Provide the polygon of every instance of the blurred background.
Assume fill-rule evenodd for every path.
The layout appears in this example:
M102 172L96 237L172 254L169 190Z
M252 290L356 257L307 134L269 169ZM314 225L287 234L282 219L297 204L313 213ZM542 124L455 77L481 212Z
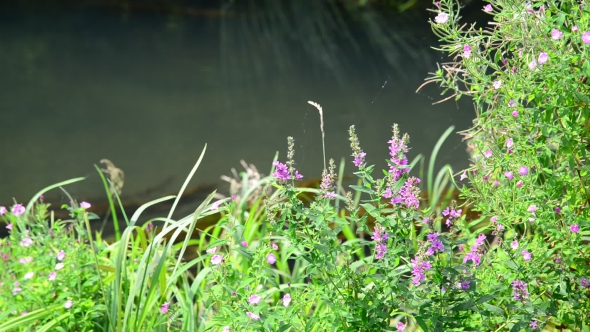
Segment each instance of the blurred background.
M152 198L177 191L207 142L208 151L191 185L209 183L224 189L219 177L234 167L241 171L240 159L256 165L261 172L268 175L275 152L285 161L288 135L295 137L297 166L308 180L321 175L323 161L319 114L307 101L315 101L324 108L327 158L346 159L349 172L352 168L347 130L354 124L369 162L385 168L393 122L410 135L410 159L420 153L429 155L438 139L451 124L457 131L469 128L475 115L470 100L464 99L431 105L442 98L440 89L433 85L415 93L424 80L445 58L430 47L439 45L427 21L437 14L425 10L434 6L424 1L312 0L228 0L210 1L152 0L120 1L116 0L50 1L17 0L0 6L0 103L1 113L0 206L26 201L41 188L72 177L86 176L88 180L67 188L77 200L106 199L94 166L105 157L125 172L124 197L143 195ZM456 171L468 165L466 146L456 134L446 141L437 161L439 166L450 163ZM482 12L483 3L473 1L464 4L464 21L487 21ZM54 191L55 199L64 198L60 191Z

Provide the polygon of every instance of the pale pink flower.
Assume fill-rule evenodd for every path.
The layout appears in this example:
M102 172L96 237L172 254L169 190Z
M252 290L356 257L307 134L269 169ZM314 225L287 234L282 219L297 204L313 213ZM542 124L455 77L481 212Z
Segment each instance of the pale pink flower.
M536 68L537 64L535 59L531 59L533 60L530 63L529 61L528 67L530 70L534 70Z
M222 256L218 255L213 255L211 258L211 264L216 265L217 265L221 263L224 261Z
M463 181L466 177L467 179L467 173L464 171L460 177L460 181Z
M33 243L32 239L31 239L27 237L28 238L24 238L20 241L20 245L26 247L27 247L33 244Z
M20 216L24 214L25 212L25 207L21 204L17 204L12 207L12 213L16 216Z
M511 248L514 250L518 249L519 245L518 241L515 239L511 244Z
M502 81L501 80L497 80L493 82L493 86L495 90L496 88L496 90L500 88L502 83Z
M463 51L463 57L467 59L468 58L470 57L471 53L471 49L469 45L464 45L463 49L464 53Z
M31 257L23 257L25 258L20 258L19 261L21 264L25 264L29 263L33 261L33 258Z
M525 250L526 251L522 251L523 259L526 261L530 261L532 257L530 252L529 252Z
M514 177L512 172L511 171L507 171L505 172L504 173L505 176L510 182L513 178Z
M256 314L251 312L247 312L246 315L251 318L251 319L256 320L260 319L260 316Z
M4 206L0 206L0 216L4 215L7 211L6 207Z
M506 147L509 149L511 149L513 145L513 140L512 138L508 138L506 141Z
M285 294L282 300L284 306L287 307L288 307L291 301L291 298L290 293L286 293L288 294Z
M170 302L166 302L164 303L163 303L160 309L160 313L166 314L169 310Z
M56 279L56 275L57 275L55 271L51 271L53 272L49 273L48 278L49 281L52 281Z
M277 244L273 242L273 243L270 244L271 248L276 251L280 250L279 249L278 245Z
M406 327L406 326L407 325L402 322L398 322L396 328L397 326L397 332L404 332Z
M91 206L91 204L85 201L84 201L80 203L80 207L85 209L89 209Z
M248 302L251 304L256 305L260 302L261 298L259 295L254 294L249 297Z
M11 230L12 230L13 226L13 223L9 223L6 227L6 229Z
M12 291L13 295L14 296L18 294L22 291L22 288L18 287L14 287Z
M214 248L207 249L206 252L210 254L214 254L217 250L217 247L212 247Z
M491 4L486 4L488 5L484 6L483 11L487 13L488 13L492 12L493 8L492 8Z
M537 209L536 205L530 205L527 210L529 212L534 215L535 215Z
M519 174L523 176L527 175L529 172L529 168L526 166L521 166L518 171Z
M444 24L448 21L449 17L449 14L440 12L435 18L435 22L439 24Z
M590 32L585 32L582 36L582 40L584 44L590 44Z
M62 263L57 263L55 266L55 270L59 270L63 268L64 266L64 264Z
M64 308L66 309L70 309L72 307L73 303L71 300L67 300L64 304Z
M578 233L579 231L579 225L575 224L570 226L570 231L574 233Z
M223 326L222 332L230 332L230 327L229 326L225 326L224 328Z
M57 257L56 257L58 261L62 261L65 257L65 254L63 250L60 250L57 255Z
M484 155L486 158L490 158L493 154L494 153L490 150L486 150L484 153Z
M24 277L25 280L31 279L34 275L34 272L29 272L25 274Z
M538 63L542 65L546 63L547 62L549 58L548 53L544 52L543 52L539 54L538 59Z
M572 32L577 32L579 29L577 25L574 25L571 29Z
M221 201L217 201L213 203L211 207L211 210L218 210L221 203Z
M555 40L556 40L560 39L563 35L563 31L562 33L559 29L553 29L551 33L551 38Z
M267 263L271 265L276 263L276 259L277 260L275 255L271 253L266 256Z

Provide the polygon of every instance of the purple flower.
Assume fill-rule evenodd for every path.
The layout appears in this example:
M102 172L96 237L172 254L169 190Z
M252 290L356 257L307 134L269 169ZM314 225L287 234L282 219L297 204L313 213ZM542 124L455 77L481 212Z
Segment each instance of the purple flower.
M276 263L276 259L277 260L275 255L271 253L266 256L266 261L267 259L268 264L272 265Z
M444 24L448 21L449 17L449 14L440 12L435 18L435 22L439 24Z
M360 167L364 162L364 158L366 155L366 153L361 151L359 155L360 156L355 157L353 162L356 167Z
M531 320L530 326L532 330L536 330L537 326L537 321L533 320L532 322Z
M406 326L407 325L402 322L398 322L396 328L397 326L397 332L404 332L406 327Z
M375 247L375 259L379 260L383 258L387 250L387 245L383 243L377 243Z
M579 225L575 224L570 226L570 231L574 233L578 233L579 231Z
M468 290L470 286L470 281L465 280L460 283L460 286L462 290Z
M394 134L391 139L387 142L391 145L389 146L390 156L389 173L393 175L393 181L397 181L403 174L409 172L409 168L404 167L408 165L408 160L405 155L408 151L407 145L405 144L404 139L400 139L397 134L397 128L398 127L394 126Z
M587 288L590 287L590 279L586 279L585 277L581 277L580 281L580 285L583 287Z
M251 319L256 320L260 319L260 316L256 314L251 312L247 312L246 315L251 318Z
M21 204L17 204L12 207L12 213L16 216L20 216L24 214L25 212L25 207Z
M529 294L527 290L527 284L522 281L518 280L516 280L512 283L513 291L513 297L515 301L519 301L523 302L529 295Z
M333 191L329 192L328 191L325 195L325 198L328 199L334 199L336 197L336 193Z
M523 252L522 250L523 259L526 261L530 261L532 257L530 252L529 252L525 250Z
M426 278L425 273L426 271L431 269L432 265L427 261L422 261L421 257L417 257L411 260L411 265L413 269L412 276L413 284L417 286L419 286Z
M374 229L373 236L371 237L374 241L379 242L384 242L388 240L388 235L385 231L385 228L382 226L378 224L374 226Z
M260 302L261 298L259 295L254 294L249 297L248 302L253 305L257 305Z
M272 164L275 166L275 172L273 175L274 178L280 181L286 181L290 179L290 175L288 169L286 165L279 162L280 161L276 161Z
M169 310L170 302L167 302L163 303L160 309L160 312L164 314L168 312Z
M557 214L561 214L561 209L559 207L555 207L555 211Z
M290 293L286 293L288 294L285 294L282 300L284 306L287 307L288 307L291 301L291 298Z
M504 172L505 177L509 180L509 181L513 179L513 177L514 177L512 172L511 171L508 171Z
M551 32L551 38L555 40L556 40L560 39L563 35L563 31L562 33L559 29L553 29Z
M492 11L493 9L491 5L490 4L486 4L488 5L484 6L483 11L487 13L493 12Z
M527 175L529 171L529 168L526 166L521 166L518 171L519 174L523 176Z
M590 32L585 32L582 36L582 40L584 44L590 44Z
M548 61L549 57L547 53L545 52L543 52L539 54L538 59L538 63L542 65L546 63Z

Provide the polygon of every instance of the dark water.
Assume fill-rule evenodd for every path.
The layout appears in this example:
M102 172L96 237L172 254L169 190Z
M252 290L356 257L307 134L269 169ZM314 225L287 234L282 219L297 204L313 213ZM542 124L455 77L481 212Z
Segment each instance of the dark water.
M43 187L76 176L88 176L88 181L69 188L80 201L102 195L93 164L106 157L126 172L124 194L132 196L154 186L158 186L155 196L177 190L207 142L207 155L192 183L216 182L243 158L267 174L275 151L284 160L286 152L286 136L293 136L296 141L296 160L306 178L319 176L323 165L322 146L318 112L306 102L311 100L323 105L327 156L339 160L350 155L347 128L354 123L369 161L384 166L393 122L411 136L411 157L421 153L429 155L440 135L452 124L459 131L469 126L474 115L470 101L448 102L433 106L433 102L440 99L440 91L433 86L419 93L414 92L442 57L430 48L436 41L424 17L391 15L373 9L356 15L334 15L335 7L311 1L241 3L241 7L226 5L220 15L175 15L163 12L128 12L91 8L50 7L4 11L0 15L0 104L2 119L0 133L0 205L9 204L14 196L21 203ZM456 170L468 164L465 148L456 134L447 141L439 158L439 165L449 162ZM167 187L157 185L171 178Z

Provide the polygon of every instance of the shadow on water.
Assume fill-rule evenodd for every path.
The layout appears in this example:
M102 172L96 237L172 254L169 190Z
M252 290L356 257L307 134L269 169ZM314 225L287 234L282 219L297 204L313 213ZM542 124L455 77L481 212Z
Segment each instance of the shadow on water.
M9 205L13 198L22 203L46 185L77 176L88 176L88 180L67 189L77 200L87 200L104 194L93 165L103 158L112 159L126 174L123 197L132 197L163 184L164 190L152 193L152 198L177 190L207 142L208 152L191 185L202 183L219 184L219 175L226 174L243 159L267 173L276 150L285 159L287 135L296 139L296 162L307 179L320 176L323 162L318 112L306 102L314 100L324 107L327 155L338 160L350 156L347 128L354 124L369 161L385 168L391 125L395 122L410 135L411 158L419 153L429 154L441 134L452 124L459 131L470 126L473 113L469 100L431 105L440 98L440 90L433 86L415 94L417 88L443 58L429 47L438 44L427 23L428 13L393 14L369 8L351 13L332 1L287 1L253 0L225 3L207 13L187 15L157 10L120 11L98 6L70 6L16 7L0 13L0 61L5 69L0 78L0 104L3 116L0 144L3 154L0 164L0 202ZM467 155L459 137L452 137L445 144L439 164L449 163L456 169L467 166ZM56 190L53 199L66 199Z

